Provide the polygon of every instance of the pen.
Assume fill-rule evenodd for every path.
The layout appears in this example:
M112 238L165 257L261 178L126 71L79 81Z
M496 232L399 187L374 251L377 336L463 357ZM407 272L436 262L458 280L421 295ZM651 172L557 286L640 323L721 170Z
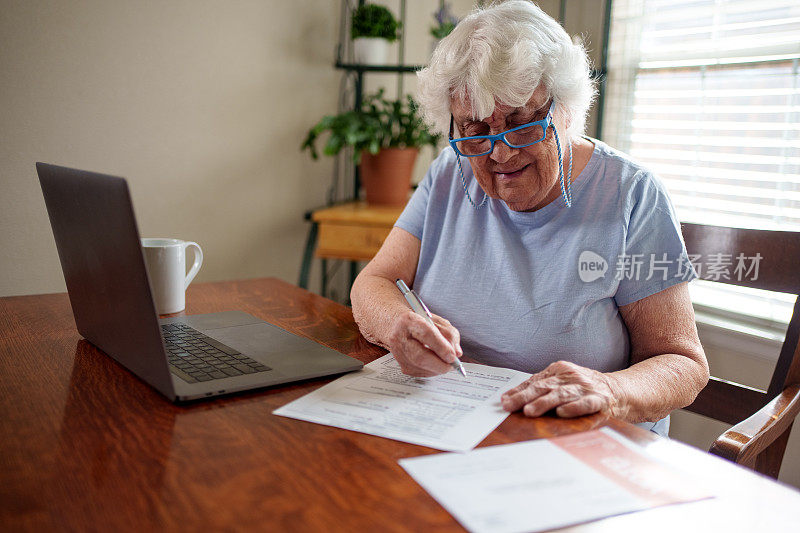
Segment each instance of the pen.
M403 280L398 278L396 284L402 294L414 312L426 319L431 326L438 329L432 319L432 316L427 307L421 299L414 291L409 288ZM462 364L458 358L450 364L466 378L466 374Z

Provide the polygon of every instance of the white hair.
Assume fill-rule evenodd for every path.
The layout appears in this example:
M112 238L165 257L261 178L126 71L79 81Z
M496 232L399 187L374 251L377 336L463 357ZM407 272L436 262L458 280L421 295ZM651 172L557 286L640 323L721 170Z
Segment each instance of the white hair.
M440 42L433 54L430 65L419 72L417 96L424 117L436 130L446 135L449 131L451 98L470 104L474 120L484 119L494 112L495 100L512 107L520 107L526 104L537 87L542 83L569 124L566 137L573 138L584 133L587 112L596 93L586 52L581 44L574 44L566 32L557 22L529 0L511 0L484 8L478 8L460 22L452 32Z

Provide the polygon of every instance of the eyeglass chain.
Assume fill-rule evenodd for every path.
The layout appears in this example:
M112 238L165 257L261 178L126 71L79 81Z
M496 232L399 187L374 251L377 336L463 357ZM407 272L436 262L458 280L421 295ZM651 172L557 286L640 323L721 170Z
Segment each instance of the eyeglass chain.
M572 146L570 142L569 144L570 160L568 170L568 176L565 186L565 181L563 172L562 155L559 137L555 126L552 126L557 147L558 153L560 187L566 208L570 208L572 204L571 187L571 181L573 157Z
M484 206L488 199L488 195L484 192L484 198L480 205L476 205L470 195L467 188L466 180L465 180L459 154L456 152L457 162L458 166L461 180L464 191L469 202L476 210Z

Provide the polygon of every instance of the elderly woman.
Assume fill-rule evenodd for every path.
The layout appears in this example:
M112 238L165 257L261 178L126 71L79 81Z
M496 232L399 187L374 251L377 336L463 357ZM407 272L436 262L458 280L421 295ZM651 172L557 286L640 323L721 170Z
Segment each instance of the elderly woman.
M429 67L419 73L419 101L429 121L449 136L450 144L434 162L375 258L360 272L351 292L353 312L364 337L391 350L406 375L431 376L452 370L451 363L464 354L479 362L533 373L524 384L502 395L502 407L534 418L552 410L559 416L572 417L602 412L666 435L671 410L690 404L708 380L708 367L696 330L686 282L697 276L689 263L676 217L662 184L650 172L598 140L583 136L586 114L594 94L586 52L554 21L529 1L517 0L478 10L463 20L435 51ZM436 329L411 310L393 282L399 277L412 286L433 312Z

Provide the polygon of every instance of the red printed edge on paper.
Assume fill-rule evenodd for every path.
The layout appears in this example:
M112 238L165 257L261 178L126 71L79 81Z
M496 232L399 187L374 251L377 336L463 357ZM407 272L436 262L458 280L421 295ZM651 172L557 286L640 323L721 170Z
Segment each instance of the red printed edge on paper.
M632 449L611 436L599 430L592 430L585 432L548 439L555 445L605 477L611 480L628 492L654 506L658 506L703 499L713 496L701 488L690 478Z

